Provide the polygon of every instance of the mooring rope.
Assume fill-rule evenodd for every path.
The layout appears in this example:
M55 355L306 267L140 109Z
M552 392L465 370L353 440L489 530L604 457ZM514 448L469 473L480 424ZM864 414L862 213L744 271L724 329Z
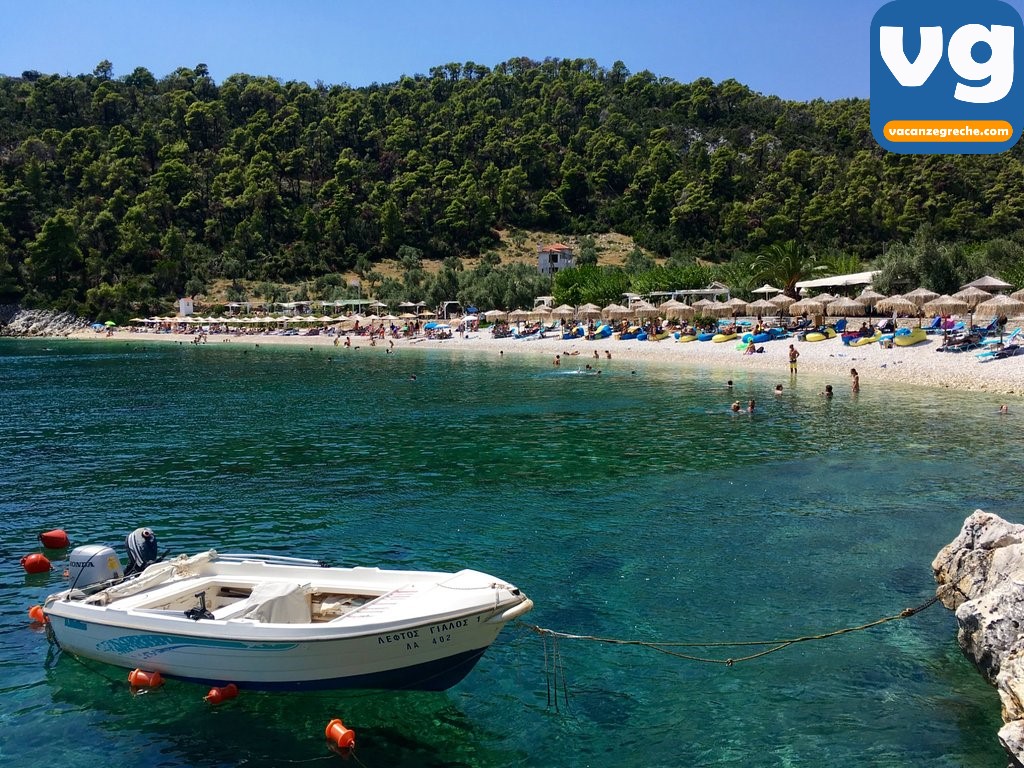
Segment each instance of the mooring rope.
M652 641L615 638L567 633L520 622L525 628L546 638L588 641L611 645L642 647L684 660L729 666L763 657L799 643L823 640L854 632L867 630L889 622L909 618L927 609L940 600L944 590L940 588L936 595L917 607L905 609L898 613L856 626L846 627L824 633L783 639L766 640L711 642ZM741 657L715 658L690 654L671 649L680 648L707 648L756 647L773 646L764 650Z

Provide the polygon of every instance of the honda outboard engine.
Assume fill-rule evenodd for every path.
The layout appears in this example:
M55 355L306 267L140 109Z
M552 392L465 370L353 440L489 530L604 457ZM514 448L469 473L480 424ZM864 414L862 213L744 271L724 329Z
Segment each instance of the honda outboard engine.
M129 562L125 570L125 576L140 573L148 566L159 560L157 538L150 528L138 528L126 537L126 547L128 554Z
M72 589L81 589L91 585L121 578L120 562L112 548L101 545L87 545L77 547L70 552L69 565L69 576Z

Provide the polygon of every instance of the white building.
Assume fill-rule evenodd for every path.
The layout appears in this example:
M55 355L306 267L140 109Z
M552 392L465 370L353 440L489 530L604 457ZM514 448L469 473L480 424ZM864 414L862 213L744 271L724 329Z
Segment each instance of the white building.
M194 306L193 299L189 297L185 297L178 300L178 316L190 316L194 314Z
M574 267L574 255L571 247L560 243L556 243L538 247L538 272L545 275L552 275L563 269Z

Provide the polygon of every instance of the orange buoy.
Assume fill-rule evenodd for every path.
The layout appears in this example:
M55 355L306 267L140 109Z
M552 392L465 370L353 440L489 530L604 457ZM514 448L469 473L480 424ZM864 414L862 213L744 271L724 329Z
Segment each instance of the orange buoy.
M230 683L225 686L219 687L214 687L210 689L204 699L210 703L215 705L234 698L238 695L238 689L235 684Z
M44 547L52 549L60 549L68 547L70 543L69 539L65 531L61 529L56 529L45 532L39 534L39 539Z
M133 669L128 676L128 680L132 688L156 688L163 684L164 680L159 672L151 672L138 669Z
M33 553L23 557L20 562L22 566L27 573L43 573L49 571L51 567L51 563L44 555L37 553Z
M32 621L42 624L48 623L48 619L41 605L36 605L29 609L28 614Z
M325 736L333 745L341 749L353 749L355 746L355 735L354 731L346 727L340 719L335 718L329 722L325 730Z

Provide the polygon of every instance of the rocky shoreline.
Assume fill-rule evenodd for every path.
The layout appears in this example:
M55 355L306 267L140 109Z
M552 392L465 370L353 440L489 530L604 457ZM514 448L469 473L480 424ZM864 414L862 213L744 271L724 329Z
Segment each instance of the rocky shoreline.
M939 585L937 596L946 607L955 612L958 626L958 644L965 655L985 678L996 687L1002 704L1003 727L998 731L998 738L1009 756L1011 768L1024 768L1024 624L1024 525L1010 523L995 515L978 510L966 519L958 536L939 552L932 564L935 579Z
M0 305L0 337L43 337L66 336L89 327L89 322L69 312L56 312L52 310L27 310L15 305Z

